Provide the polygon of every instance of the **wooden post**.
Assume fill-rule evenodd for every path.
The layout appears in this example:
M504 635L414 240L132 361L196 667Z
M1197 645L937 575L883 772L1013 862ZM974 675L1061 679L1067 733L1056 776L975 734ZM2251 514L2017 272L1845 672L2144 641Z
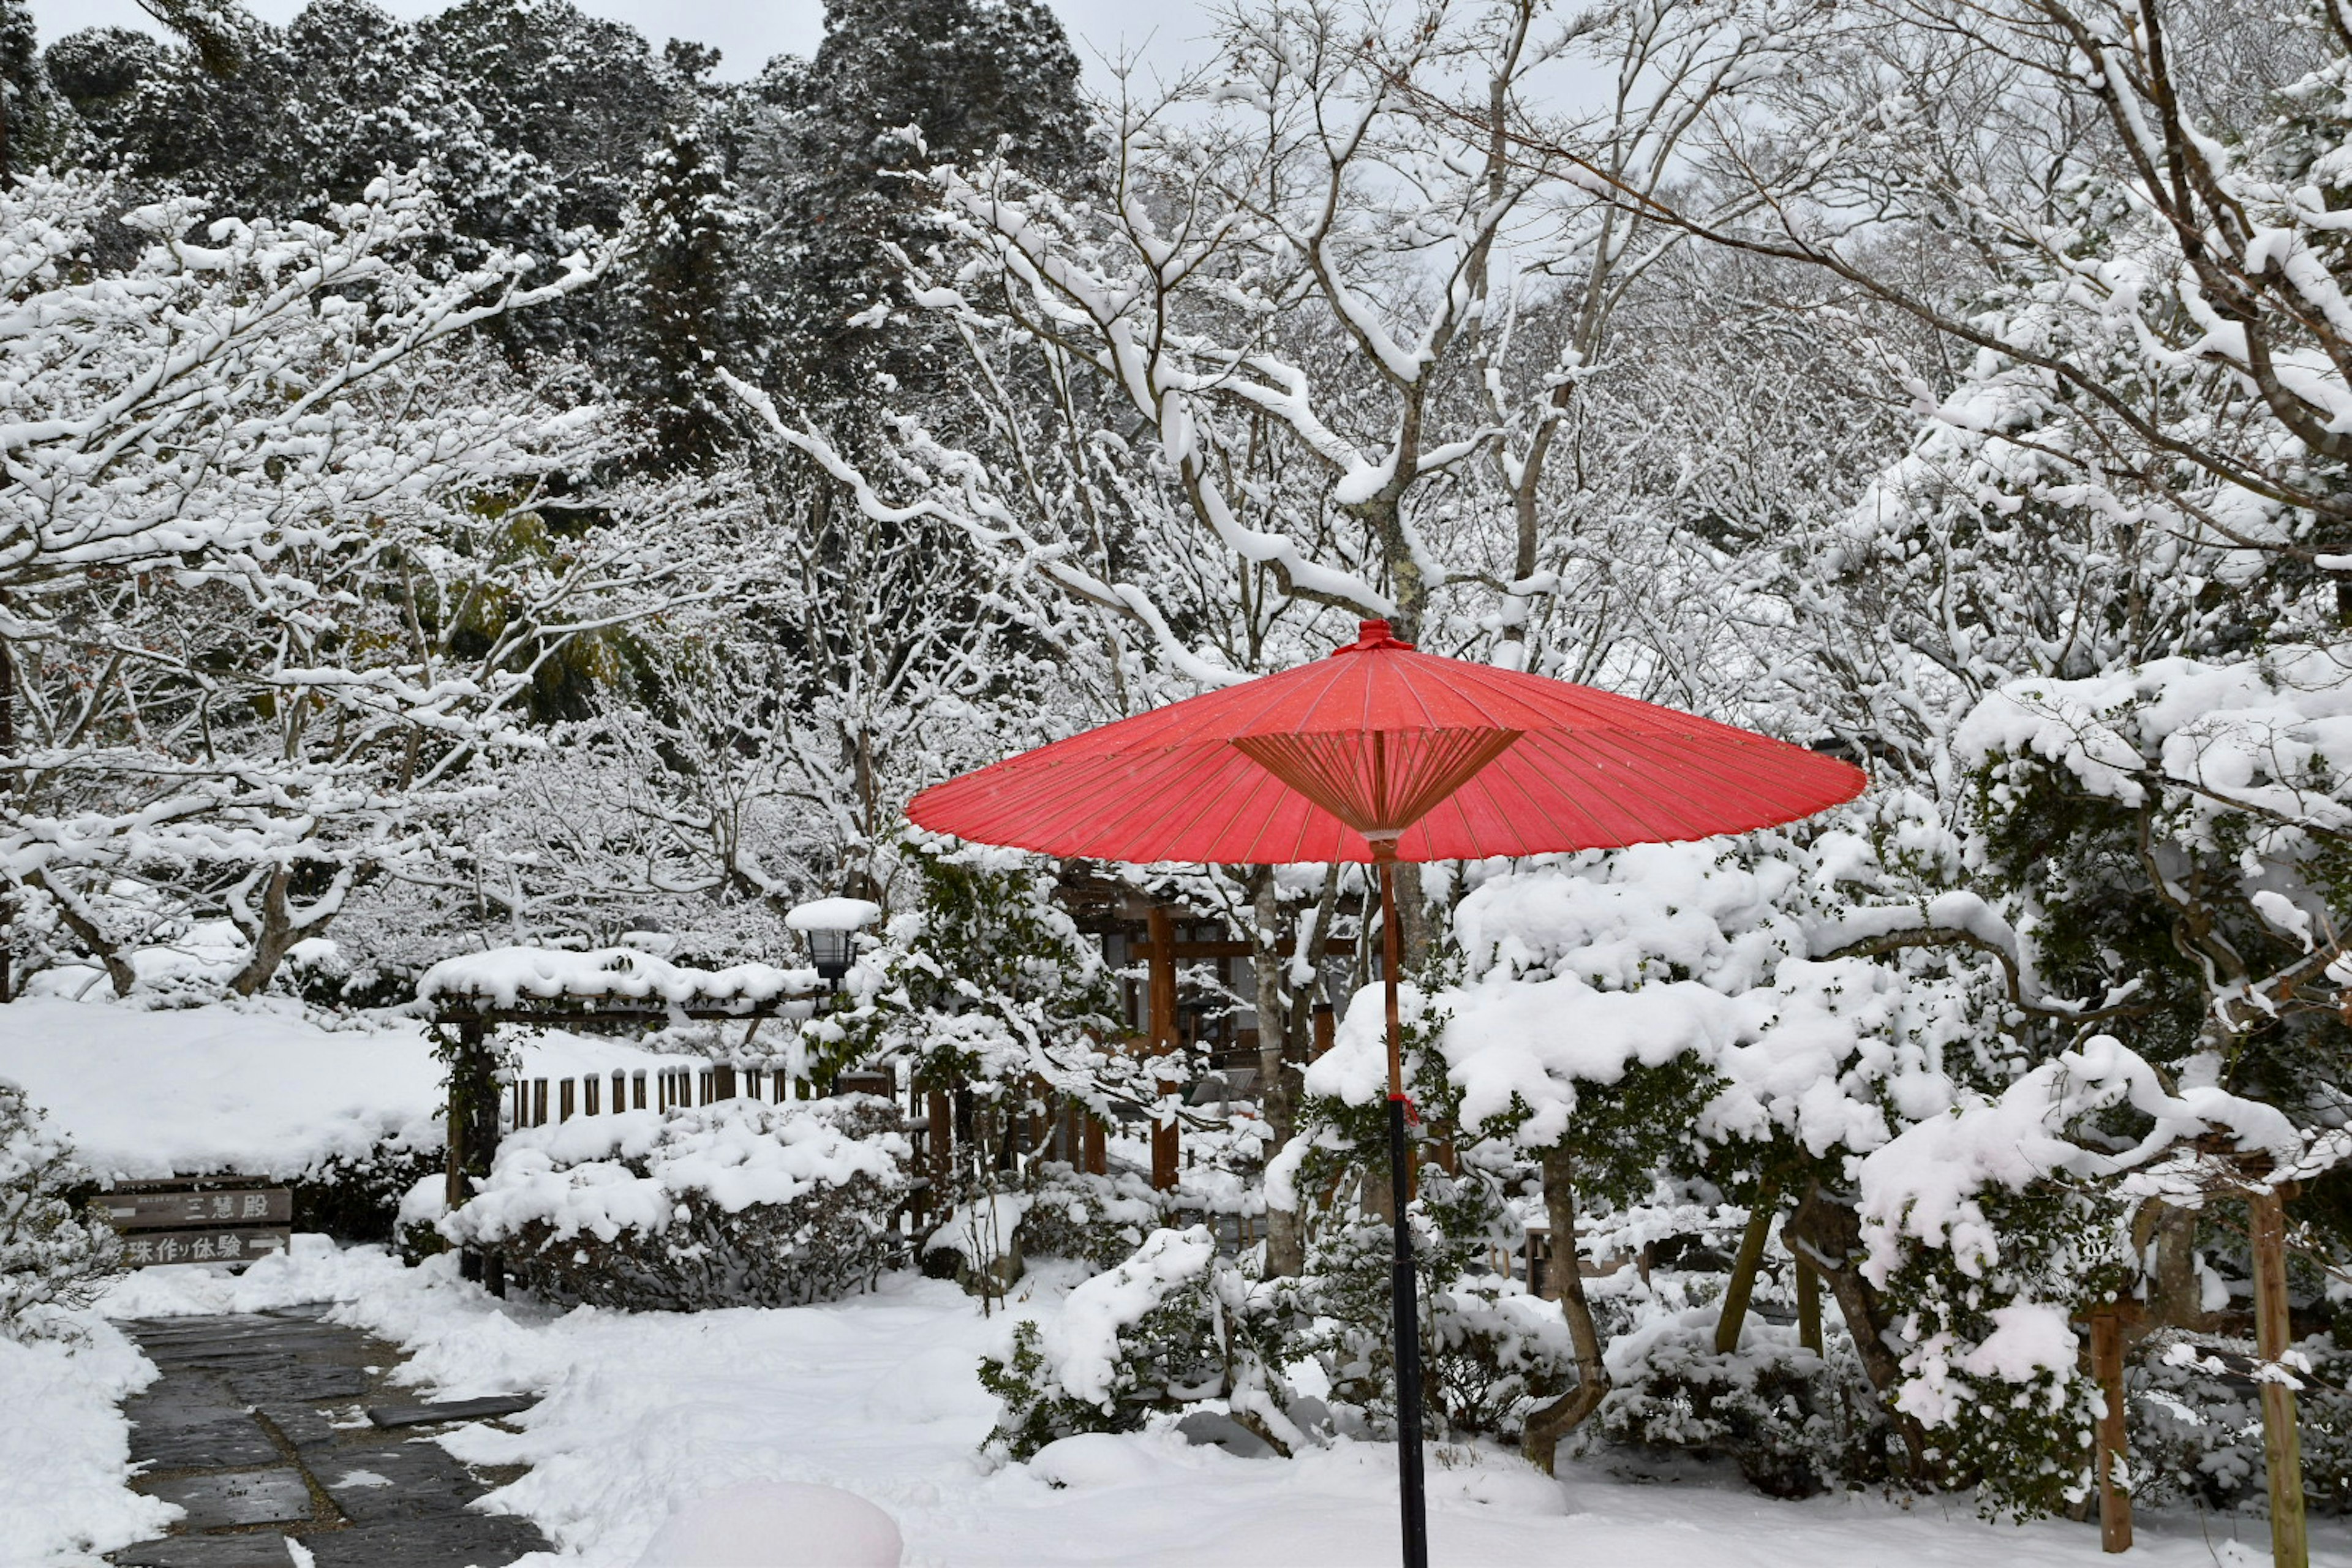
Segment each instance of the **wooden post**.
M1335 1009L1328 1002L1316 1004L1312 1010L1312 1041L1310 1050L1310 1060L1318 1058L1331 1049L1335 1042L1336 1022Z
M1735 1259L1717 1326L1714 1347L1718 1354L1728 1354L1736 1351L1776 1208L1777 1192L1775 1184L1768 1179L1759 1184L1749 1221Z
M2134 1543L2130 1495L2116 1482L2116 1468L2127 1454L2124 1369L2123 1323L2119 1308L2111 1304L2094 1308L2090 1313L2092 1370L2102 1394L2103 1411L2095 1428L2095 1469L2098 1489L2102 1549L2106 1553L2122 1553Z
M593 1074L585 1076L582 1080L582 1114L592 1116L600 1114L601 1092L601 1080Z
M449 1061L445 1204L451 1212L463 1206L471 1194L475 1180L488 1176L500 1138L503 1093L496 1070L496 1058L488 1047L486 1024L472 1022L458 1025L458 1047ZM459 1258L461 1278L484 1281L493 1294L503 1294L503 1272L497 1257L467 1250Z
M549 1106L548 1081L544 1077L533 1079L533 1104L532 1125L543 1125L547 1121Z
M1082 1140L1083 1169L1087 1173L1097 1175L1108 1174L1106 1123L1099 1118L1087 1113L1082 1119Z
M1177 982L1172 923L1164 906L1154 903L1148 911L1147 921L1151 950L1149 967L1149 1053L1155 1058L1169 1056L1177 1049ZM1180 1157L1178 1129L1172 1118L1162 1121L1156 1114L1151 1125L1151 1184L1157 1191L1172 1191L1178 1185Z
M1820 1278L1818 1271L1801 1251L1794 1251L1797 1308L1801 1345L1817 1355L1824 1353Z
M611 1101L614 1113L618 1114L629 1110L627 1095L627 1074L624 1069L614 1068L612 1074L612 1089Z
M567 1077L559 1080L559 1121L568 1121L575 1113L575 1082L573 1079Z
M730 1100L737 1097L736 1071L731 1064L719 1064L711 1068L712 1098L716 1100Z
M944 1214L951 1173L953 1134L953 1110L950 1095L942 1089L933 1089L928 1092L927 1103L929 1165L934 1202Z
M2283 1382L2264 1380L2261 1388L2264 1451L2269 1495L2274 1568L2308 1568L2309 1553L2294 1391ZM2257 1354L2272 1377L2285 1370L2281 1362L2292 1341L2287 1284L2284 1207L2285 1193L2275 1187L2247 1194L2253 1266Z
M639 1068L631 1073L633 1109L641 1110L647 1109L647 1071Z

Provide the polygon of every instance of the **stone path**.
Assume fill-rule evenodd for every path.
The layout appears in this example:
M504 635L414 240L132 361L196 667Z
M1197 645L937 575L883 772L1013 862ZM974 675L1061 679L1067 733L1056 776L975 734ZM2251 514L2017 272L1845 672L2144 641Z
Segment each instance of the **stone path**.
M388 1377L401 1358L397 1350L356 1330L324 1322L325 1304L257 1314L135 1320L121 1323L163 1374L126 1404L132 1461L145 1468L133 1487L183 1506L187 1515L172 1535L110 1554L124 1568L294 1568L293 1539L319 1568L499 1568L550 1543L524 1520L471 1511L467 1505L510 1476L470 1471L429 1438L450 1423L512 1414L530 1400L494 1400L424 1406L389 1389Z

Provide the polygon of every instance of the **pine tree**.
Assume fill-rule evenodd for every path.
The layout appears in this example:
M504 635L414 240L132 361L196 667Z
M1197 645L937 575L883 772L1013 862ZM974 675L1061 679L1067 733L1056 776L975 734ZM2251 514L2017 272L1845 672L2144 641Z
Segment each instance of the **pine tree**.
M928 237L922 186L908 175L938 163L1004 152L1016 165L1050 181L1070 178L1087 163L1087 115L1078 95L1078 63L1055 15L1032 0L831 0L825 36L809 69L772 84L793 99L784 133L784 177L772 195L773 297L783 321L800 397L838 408L870 389L878 374L903 383L926 379L925 331L901 324L879 332L898 298L892 247L919 253Z
M739 341L736 279L737 252L747 220L695 120L674 122L647 161L646 184L635 211L637 240L625 314L625 347L614 362L634 401L646 410L653 428L655 464L672 469L706 464L724 447L736 399L715 380L717 368L734 360Z

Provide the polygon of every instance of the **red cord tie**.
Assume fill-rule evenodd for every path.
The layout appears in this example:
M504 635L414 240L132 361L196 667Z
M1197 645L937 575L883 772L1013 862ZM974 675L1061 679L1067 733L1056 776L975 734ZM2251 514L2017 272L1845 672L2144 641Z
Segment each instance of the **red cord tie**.
M1409 1125L1417 1126L1422 1123L1422 1117L1415 1103L1409 1095L1398 1093L1389 1096L1390 1100L1402 1104L1404 1109L1406 1120Z

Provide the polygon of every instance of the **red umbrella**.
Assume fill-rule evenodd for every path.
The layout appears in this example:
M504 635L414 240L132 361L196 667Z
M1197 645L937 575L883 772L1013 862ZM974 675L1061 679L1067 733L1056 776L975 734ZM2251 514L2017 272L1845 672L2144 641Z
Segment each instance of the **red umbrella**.
M1570 683L1418 653L1378 620L1363 622L1359 641L1318 662L1120 721L953 779L917 795L907 814L919 826L971 840L1100 860L1270 864L1377 861L1383 910L1395 1237L1394 1300L1405 1563L1423 1568L1417 1318L1407 1216L1405 1112L1396 986L1401 957L1390 862L1528 855L1713 837L1798 819L1856 796L1866 779L1850 764L1733 727Z

